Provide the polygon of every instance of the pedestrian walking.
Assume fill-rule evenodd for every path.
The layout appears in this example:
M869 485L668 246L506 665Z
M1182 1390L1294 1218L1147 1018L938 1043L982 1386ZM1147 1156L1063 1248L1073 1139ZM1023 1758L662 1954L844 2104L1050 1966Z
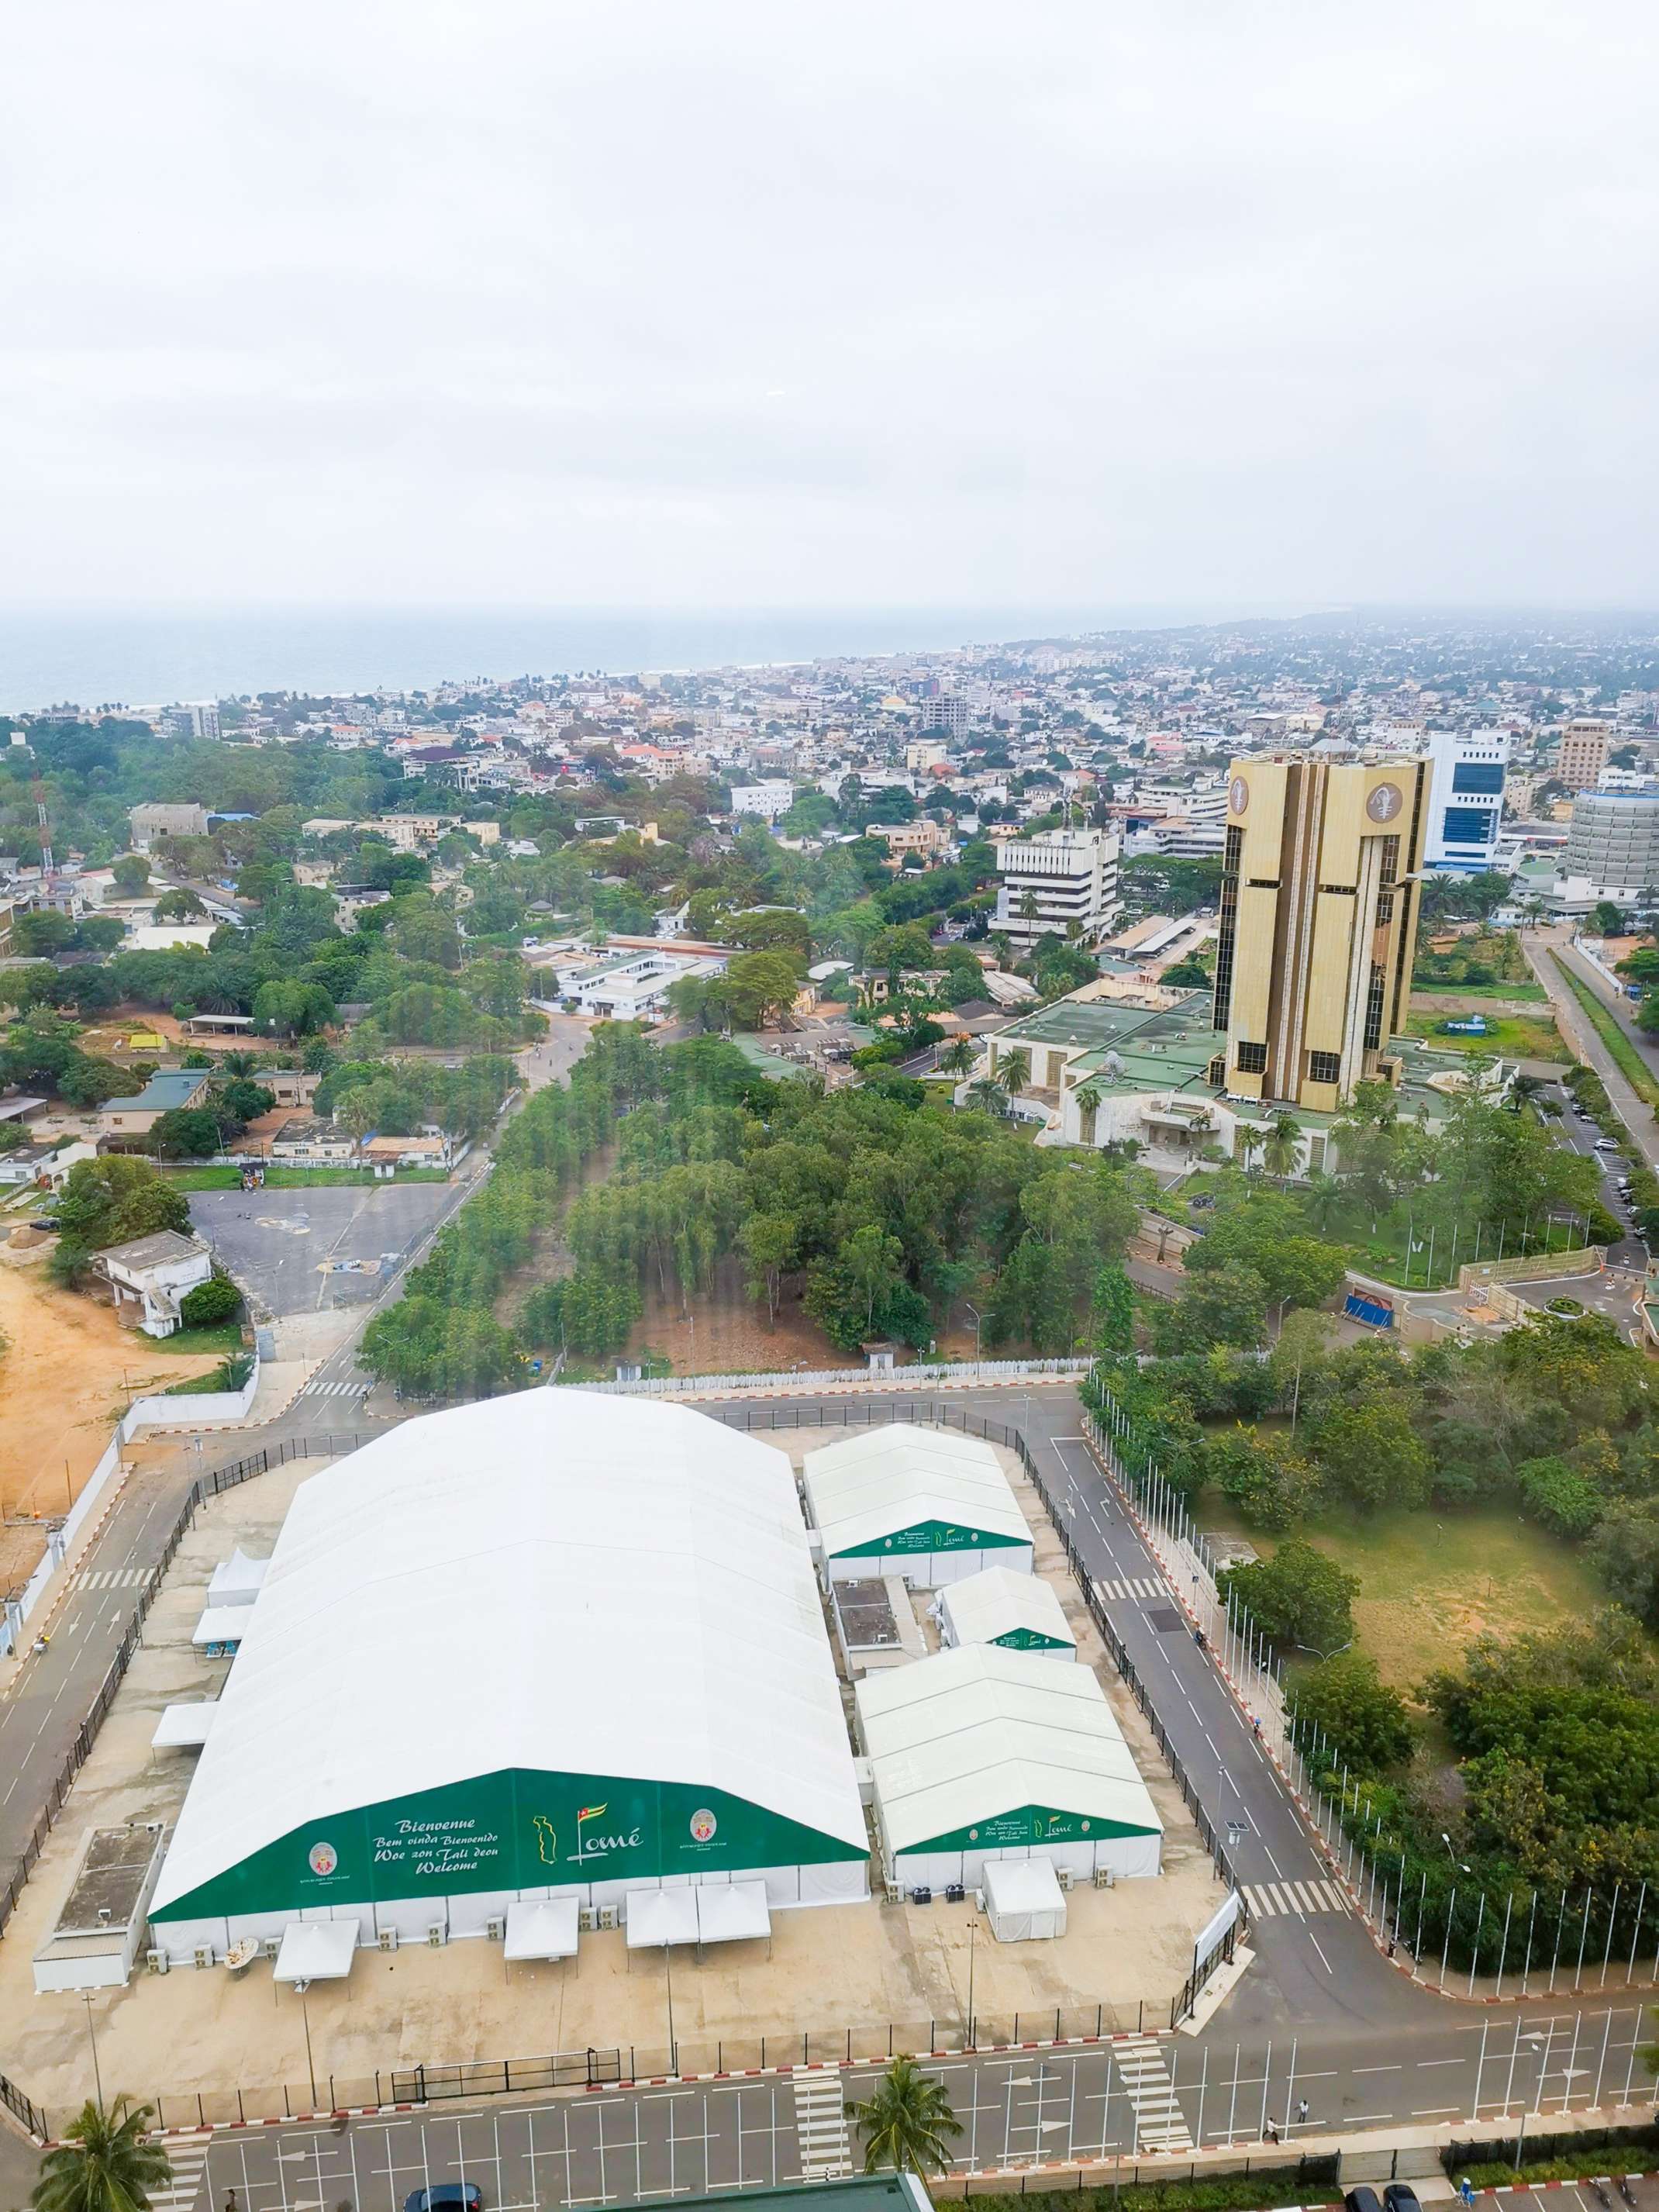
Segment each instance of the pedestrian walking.
M1310 2109L1309 2101L1304 2095L1297 2103L1297 2118L1298 2125L1306 2124L1309 2118Z

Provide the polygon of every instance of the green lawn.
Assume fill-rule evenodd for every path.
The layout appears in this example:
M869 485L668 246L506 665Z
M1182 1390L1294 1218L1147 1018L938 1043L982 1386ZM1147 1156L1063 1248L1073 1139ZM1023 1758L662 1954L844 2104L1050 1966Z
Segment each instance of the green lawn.
M1547 1016L1488 1016L1485 1033L1478 1036L1447 1034L1439 1026L1453 1015L1419 1012L1409 1015L1406 1033L1443 1048L1473 1054L1496 1054L1507 1058L1570 1063L1573 1056L1564 1042L1553 1018Z
M271 1165L265 1170L264 1188L288 1189L371 1184L374 1179L370 1170L340 1167L311 1169ZM236 1168L224 1165L179 1166L159 1164L170 1182L186 1191L240 1188L241 1174ZM400 1182L445 1182L450 1180L447 1170L433 1169L398 1169L395 1180Z
M166 1337L144 1340L146 1349L178 1356L191 1356L206 1353L229 1354L242 1347L242 1327L240 1321L234 1319L208 1328L182 1328Z
M1478 1635L1488 1630L1507 1638L1591 1613L1606 1598L1572 1547L1518 1516L1510 1506L1495 1504L1473 1510L1396 1512L1364 1518L1347 1515L1310 1522L1297 1532L1361 1578L1361 1595L1353 1606L1360 1647L1376 1661L1384 1680L1406 1688L1452 1662ZM1278 1540L1248 1528L1225 1500L1207 1492L1198 1516L1201 1527L1245 1535L1264 1556L1271 1555Z
M1551 956L1563 980L1579 1003L1620 1069L1638 1095L1650 1108L1659 1109L1659 1082L1614 1014L1594 988L1578 978L1553 952Z
M1518 1003L1547 1003L1548 995L1541 985L1530 978L1486 985L1470 985L1456 982L1439 981L1418 975L1413 994L1413 1006L1424 995L1431 995L1442 1000L1469 1000L1473 1006L1483 1001L1510 1001Z

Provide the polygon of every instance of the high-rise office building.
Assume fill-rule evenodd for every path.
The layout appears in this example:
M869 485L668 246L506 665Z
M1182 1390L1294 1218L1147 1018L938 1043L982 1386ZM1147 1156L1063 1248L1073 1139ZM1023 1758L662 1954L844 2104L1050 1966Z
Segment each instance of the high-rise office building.
M1108 831L1053 830L1030 839L1000 842L996 849L1000 881L994 928L1024 951L1042 936L1072 937L1086 941L1096 940L1115 920L1122 905L1118 891L1119 838Z
M1412 984L1416 899L1430 805L1430 761L1420 755L1342 763L1281 755L1234 761L1230 775L1214 998L1214 1026L1226 1034L1224 1085L1234 1095L1332 1112L1348 1101L1360 1079L1393 1077L1386 1042L1404 1024Z
M1490 869L1494 864L1501 823L1509 750L1508 731L1431 732L1425 741L1431 769L1431 805L1424 864L1436 873L1472 874Z
M1556 771L1559 781L1573 792L1593 789L1597 783L1612 744L1611 726L1604 721L1578 718L1565 724L1559 744Z
M1567 841L1555 887L1554 903L1564 911L1584 911L1603 899L1621 906L1650 907L1659 889L1659 795L1585 791L1575 797Z

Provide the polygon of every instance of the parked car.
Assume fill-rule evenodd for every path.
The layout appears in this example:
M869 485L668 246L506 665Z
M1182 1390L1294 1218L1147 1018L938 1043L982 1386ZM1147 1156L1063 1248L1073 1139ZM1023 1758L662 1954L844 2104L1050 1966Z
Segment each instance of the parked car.
M1615 1152L1620 1149L1616 1140L1604 1136L1595 1140L1593 1148L1598 1152Z
M481 2191L476 2183L463 2180L437 2184L413 2191L404 2201L404 2212L482 2212L483 2198Z
M1346 2212L1383 2212L1381 2202L1375 2190L1368 2186L1360 2185L1346 2191L1344 2201Z
M1385 2186L1382 2194L1386 2212L1421 2212L1421 2206L1416 2192L1409 2185L1402 2182L1392 2182Z

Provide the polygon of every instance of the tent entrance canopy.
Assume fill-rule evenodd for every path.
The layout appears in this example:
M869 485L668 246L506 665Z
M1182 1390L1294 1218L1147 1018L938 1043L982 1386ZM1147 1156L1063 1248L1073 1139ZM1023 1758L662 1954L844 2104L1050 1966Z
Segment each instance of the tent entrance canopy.
M701 1885L695 1891L698 1936L702 1943L769 1938L771 1934L770 1915L763 1881L753 1881Z
M152 1748L201 1747L207 1741L219 1702L212 1698L196 1701L169 1704L163 1711L152 1737Z
M299 1985L325 1978L342 1978L349 1976L359 1936L359 1923L355 1917L337 1921L293 1922L284 1929L274 1970L274 1979Z
M983 1882L987 1913L994 1938L1001 1942L1055 1938L1064 1934L1066 1923L1066 1904L1052 1863L1045 1858L990 1860L984 1868Z
M662 1948L677 1943L696 1944L699 1939L697 1889L686 1887L629 1892L624 1900L627 1948Z
M508 1961L559 1960L576 1956L579 1947L579 1902L574 1897L536 1900L515 1900L509 1903L507 1914L504 1955Z

